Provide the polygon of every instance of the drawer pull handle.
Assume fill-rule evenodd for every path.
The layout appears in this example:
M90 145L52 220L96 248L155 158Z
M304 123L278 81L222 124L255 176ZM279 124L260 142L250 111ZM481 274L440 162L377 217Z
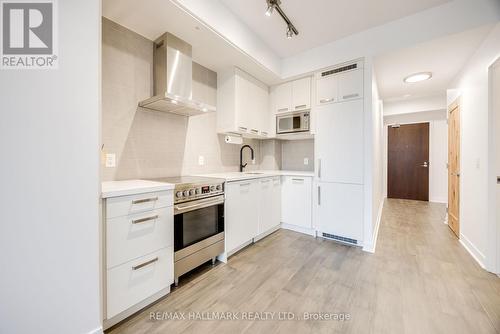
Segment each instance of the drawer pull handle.
M239 130L241 131L245 131L246 133L247 129L246 127L241 127L240 125Z
M299 109L306 108L307 105L306 104L302 104L302 105L295 106L295 109Z
M260 132L256 129L251 129L251 132L253 133L257 133Z
M154 216L149 217L133 220L132 219L132 224L137 224L146 222L157 219L160 216L156 215Z
M150 202L157 201L158 199L158 197L154 197L152 198L142 199L134 200L133 199L132 204L140 204Z
M357 97L360 95L357 93L354 94L345 95L344 94L343 99L347 99Z
M287 107L285 108L281 108L276 111L280 112L288 111L289 108Z
M294 178L292 178L292 181L303 182L304 182L304 179Z
M132 267L132 270L137 270L149 265L153 263L158 261L158 257L155 258L143 263Z
M323 98L325 99L320 99L320 103L325 103L334 101L334 98Z

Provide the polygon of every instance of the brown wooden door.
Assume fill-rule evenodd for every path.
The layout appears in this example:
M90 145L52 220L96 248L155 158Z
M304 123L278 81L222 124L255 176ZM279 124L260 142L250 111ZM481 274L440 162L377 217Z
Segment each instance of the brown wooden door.
M429 200L429 123L420 123L395 126L389 126L388 131L388 198L394 198L427 201Z
M448 116L448 224L451 230L459 237L459 216L460 182L460 106L458 100L449 106L448 111L449 115Z

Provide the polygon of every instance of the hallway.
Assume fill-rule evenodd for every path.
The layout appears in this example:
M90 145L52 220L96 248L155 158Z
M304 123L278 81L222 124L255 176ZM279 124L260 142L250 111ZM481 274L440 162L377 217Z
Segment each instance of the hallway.
M500 332L500 278L481 269L460 244L444 222L445 205L403 200L386 200L375 254L369 254L355 248L285 230L279 231L230 258L228 265L219 264L212 270L201 270L197 276L184 281L172 294L113 329L111 333L200 333L204 332L233 333L267 333L273 330L284 333L494 333ZM293 312L295 320L288 321L266 320L257 321L241 320L150 320L150 312L181 312L188 316L188 312ZM346 313L350 315L350 320L306 321L302 319L304 312Z

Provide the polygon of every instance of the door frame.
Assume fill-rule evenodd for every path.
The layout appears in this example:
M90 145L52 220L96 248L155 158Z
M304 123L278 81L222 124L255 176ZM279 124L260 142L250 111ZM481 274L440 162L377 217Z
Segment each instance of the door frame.
M460 94L452 102L448 104L447 109L448 138L447 172L448 178L448 188L447 211L445 223L450 228L449 221L449 216L450 194L449 196L450 185L449 176L450 178L449 167L450 164L449 159L450 137L449 118L451 111L455 109L455 106L459 111L459 120L458 118L459 126L458 130L459 134L459 169L461 169L463 165L462 162L462 105L462 98ZM458 190L459 194L458 201L458 209L457 218L459 227L458 228L458 235L456 235L457 239L461 240L460 228L461 222L461 213L462 207L461 202L462 198L461 194L462 184L462 178L460 175L458 178ZM461 172L459 170L459 175Z
M500 137L498 133L500 125L499 119L500 117L500 107L495 106L494 92L500 89L500 80L497 82L493 79L496 71L500 72L500 57L488 67L489 87L488 95L489 99L489 122L488 135L488 156L489 158L488 169L488 246L489 250L485 262L486 269L500 275L500 208L497 208L497 197L500 193L498 189L500 186L497 182L497 173L500 173L500 156L497 154Z

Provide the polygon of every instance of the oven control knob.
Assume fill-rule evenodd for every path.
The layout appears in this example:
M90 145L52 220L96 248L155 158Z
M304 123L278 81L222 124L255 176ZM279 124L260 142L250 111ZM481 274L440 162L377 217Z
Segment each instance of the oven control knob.
M219 191L223 190L222 189L222 184L221 186L220 184L216 186L216 189Z
M197 195L200 195L202 192L201 188L196 188L196 191L195 191Z
M176 193L176 197L179 198L181 198L183 195L182 191L177 191Z
M210 191L215 191L216 190L216 186L215 185L211 185L210 187Z
M195 194L195 189L193 188L194 189L190 189L189 192L190 196L194 196Z
M187 197L189 196L189 190L184 190L183 193L184 196Z

